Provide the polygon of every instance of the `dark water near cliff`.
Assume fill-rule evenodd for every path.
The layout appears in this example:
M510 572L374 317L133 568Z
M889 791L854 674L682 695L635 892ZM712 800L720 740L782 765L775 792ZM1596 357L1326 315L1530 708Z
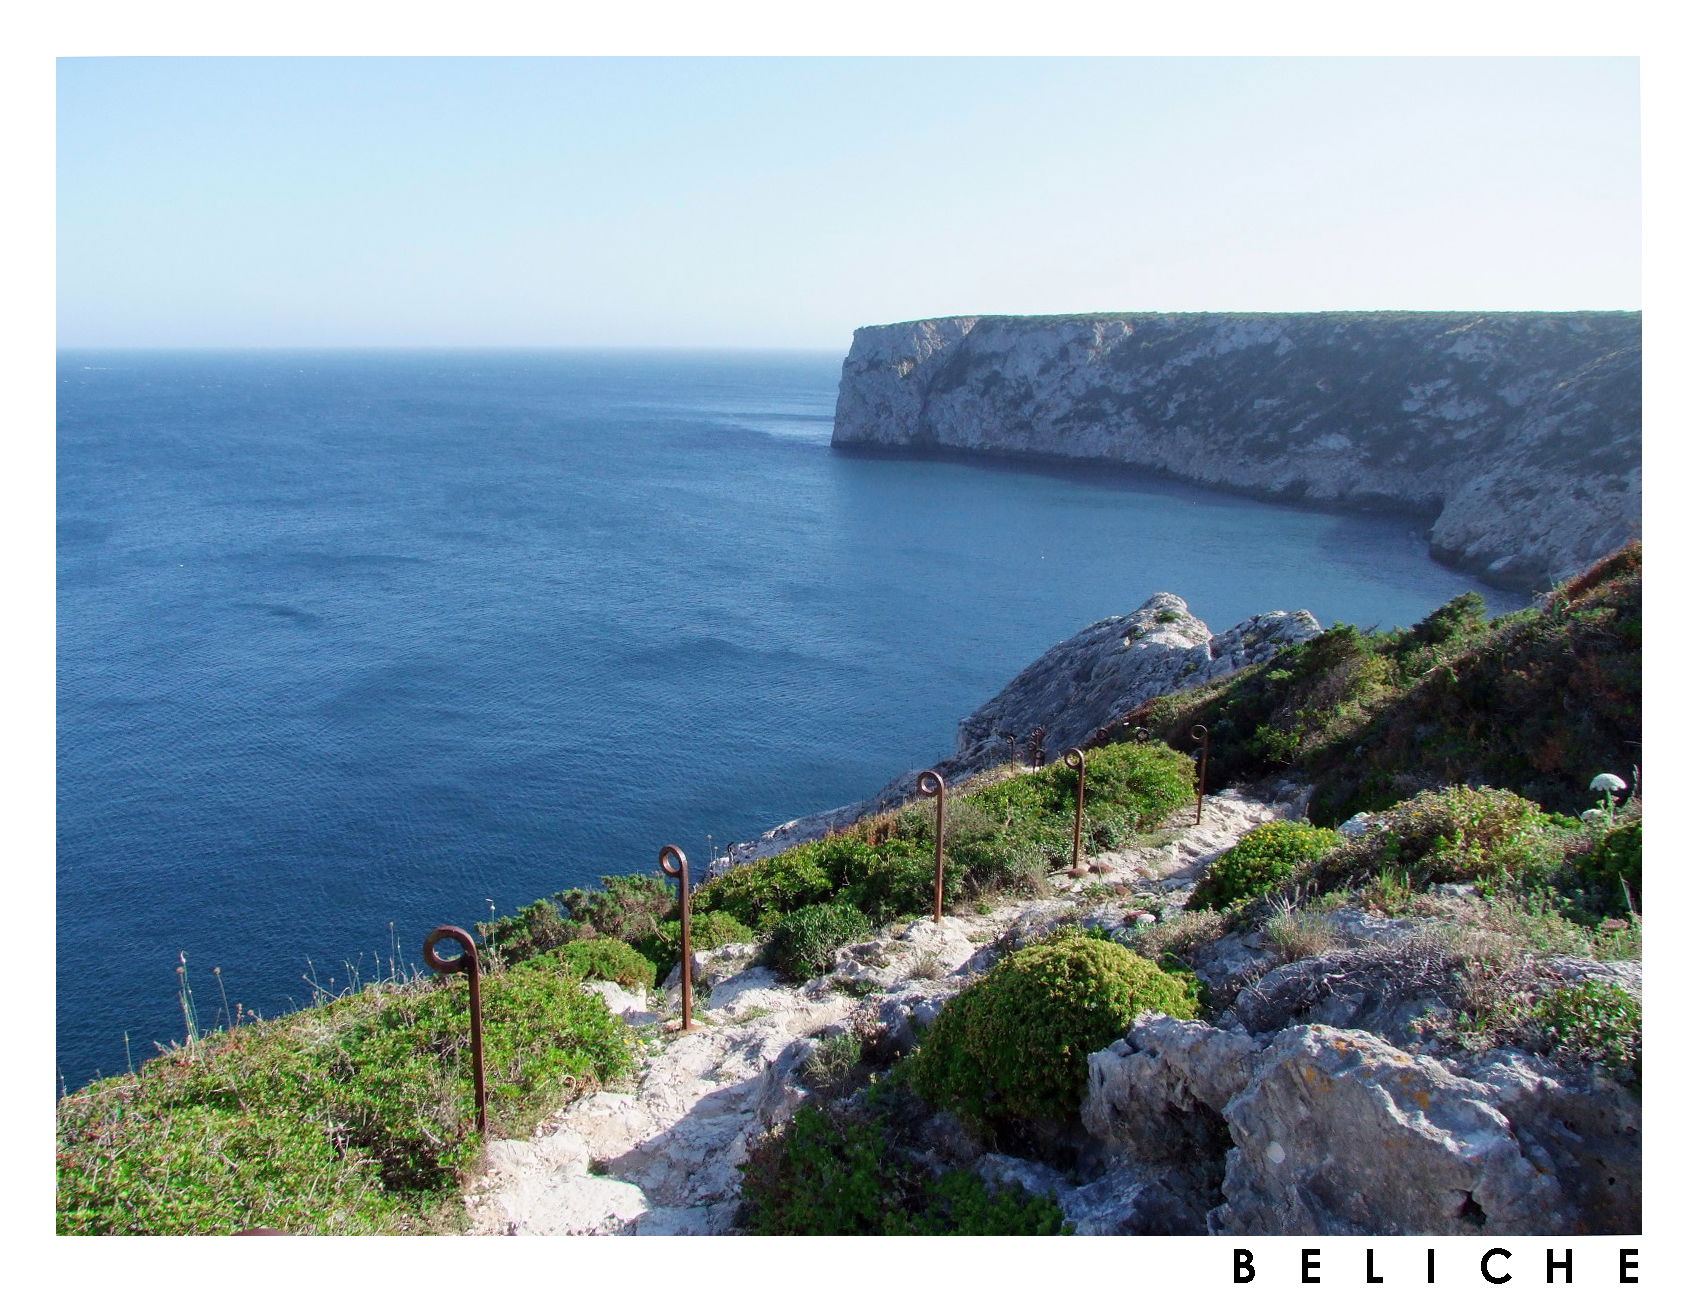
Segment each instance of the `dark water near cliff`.
M692 852L864 794L951 749L955 723L1052 642L1167 588L1219 630L1259 610L1308 607L1325 622L1408 623L1475 582L1428 562L1408 523L1287 509L1167 484L1096 482L965 465L843 458L828 448L839 356L822 354L356 353L62 354L59 389L58 1000L60 1070L71 1087L125 1065L124 1032L138 1061L181 1030L174 969L185 951L203 1025L230 1001L270 1014L310 999L309 958L321 983L390 960L391 931L407 959L433 924L466 924L600 874L648 868L665 841Z

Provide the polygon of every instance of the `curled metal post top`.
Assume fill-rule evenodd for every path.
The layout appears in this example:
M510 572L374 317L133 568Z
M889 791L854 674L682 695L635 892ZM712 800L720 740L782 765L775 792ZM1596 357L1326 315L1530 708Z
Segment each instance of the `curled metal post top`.
M1204 741L1208 739L1209 733L1207 726L1200 724L1195 724L1191 730L1191 736L1194 741Z
M943 793L945 786L944 780L939 773L930 769L920 773L917 779L917 788L919 793L931 797L935 797Z
M1086 759L1084 751L1078 747L1072 747L1063 754L1063 761L1067 766L1076 770L1083 770Z
M441 926L432 930L426 937L423 948L424 961L435 971L445 974L469 972L476 964L476 953L474 940L464 929L452 926ZM445 939L458 943L462 950L462 954L451 959L444 959L437 954L436 945Z
M676 878L681 876L688 863L686 856L679 848L670 844L662 847L659 854L658 862L661 870L668 875Z

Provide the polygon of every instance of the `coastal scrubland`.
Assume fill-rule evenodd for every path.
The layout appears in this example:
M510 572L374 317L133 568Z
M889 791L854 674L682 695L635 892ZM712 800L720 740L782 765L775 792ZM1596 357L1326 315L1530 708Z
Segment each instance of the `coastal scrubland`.
M1055 879L1070 862L1076 772L1059 762L1031 773L1003 767L951 789L946 824L946 905L966 913L1026 897L1045 910L1049 928L992 945L985 970L963 977L911 1045L896 1048L872 1021L819 1040L810 1061L814 1093L793 1118L753 1147L745 1170L743 1228L756 1233L1063 1233L1069 1228L1054 1200L937 1162L939 1130L1067 1172L1081 1161L1088 1060L1150 1012L1185 1021L1235 1018L1253 1033L1286 1026L1343 983L1387 1008L1354 1024L1426 1055L1456 1056L1505 1047L1635 1093L1640 1083L1640 997L1602 969L1637 963L1643 910L1639 776L1640 551L1634 545L1563 585L1530 610L1488 621L1476 598L1456 598L1407 631L1337 627L1213 685L1153 700L1090 752L1087 853L1146 846L1192 808L1191 725L1207 722L1213 738L1212 785L1277 777L1309 787L1310 821L1271 821L1222 851L1182 888ZM421 980L372 985L305 1011L197 1037L138 1068L66 1096L59 1105L59 1230L68 1233L225 1233L253 1225L320 1234L455 1230L460 1189L480 1158L465 1074L465 985ZM566 890L478 928L490 972L485 991L494 1135L524 1137L568 1100L625 1079L671 1036L659 1025L630 1028L581 985L595 979L643 990L664 982L680 958L676 890L653 876L607 876L599 888ZM694 947L758 944L779 977L799 984L829 976L840 948L932 910L934 805L920 800L712 879L695 891Z

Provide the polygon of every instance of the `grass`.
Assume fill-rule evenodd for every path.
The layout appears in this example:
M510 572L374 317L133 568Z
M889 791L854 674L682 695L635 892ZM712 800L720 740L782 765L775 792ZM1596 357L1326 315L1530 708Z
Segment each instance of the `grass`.
M456 1228L458 1183L479 1163L482 1143L473 1128L465 980L375 984L303 1011L206 1035L142 1065L138 1072L101 1080L59 1101L57 1130L58 1230L65 1234L225 1234L256 1226L313 1234L427 1233ZM559 959L545 957L483 979L490 1136L528 1136L542 1117L578 1094L617 1079L633 1068L635 1037L599 1000L579 990L579 976Z

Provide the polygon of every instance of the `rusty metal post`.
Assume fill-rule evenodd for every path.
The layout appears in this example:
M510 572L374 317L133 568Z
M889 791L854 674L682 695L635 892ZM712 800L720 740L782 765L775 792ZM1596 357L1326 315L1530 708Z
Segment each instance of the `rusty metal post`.
M1044 748L1044 740L1047 733L1047 727L1039 726L1028 736L1028 750L1032 763L1032 770L1036 772L1042 767Z
M946 790L944 780L938 772L929 769L918 774L917 788L920 794L936 798L935 849L935 886L933 919L935 924L941 921L944 878L944 842Z
M693 1009L693 965L691 939L691 899L687 856L674 845L666 845L660 851L658 862L663 873L680 881L681 965L681 980L683 1019L680 1030L688 1031L694 1028ZM669 865L669 856L677 861Z
M1194 824L1201 824L1202 806L1207 778L1209 754L1209 732L1207 726L1200 724L1192 726L1190 734L1194 742L1201 744L1197 776L1197 805Z
M475 943L470 935L458 927L442 926L433 930L426 938L423 949L424 961L439 974L465 973L468 979L470 1000L469 1007L477 1132L484 1134L487 1128L485 1079L480 984L480 969ZM443 940L453 940L463 949L462 954L450 960L443 959L435 951L436 944Z
M1011 754L1011 764L1018 770L1019 765L1018 746L1018 738L1014 733L1006 732L999 735L1009 743Z
M1088 874L1088 868L1084 865L1082 855L1082 832L1086 782L1086 759L1083 751L1075 746L1064 753L1063 762L1076 772L1076 807L1073 831L1072 865L1067 874L1078 879Z

